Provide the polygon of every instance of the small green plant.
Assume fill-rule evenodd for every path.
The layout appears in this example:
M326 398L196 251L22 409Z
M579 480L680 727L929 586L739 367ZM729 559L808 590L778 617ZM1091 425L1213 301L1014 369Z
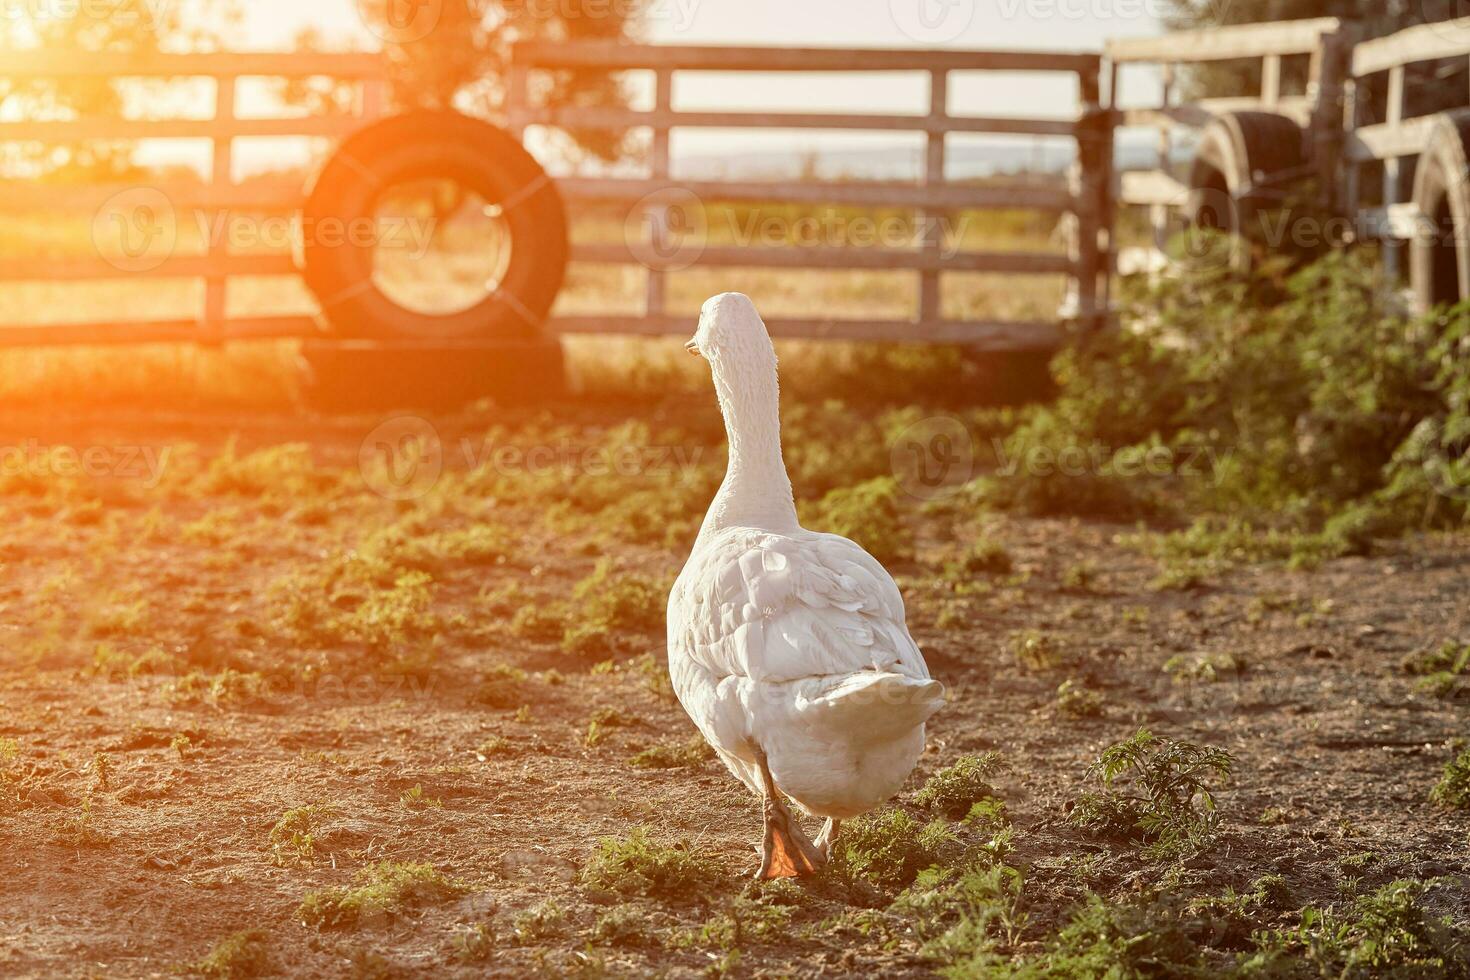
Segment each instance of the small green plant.
M527 944L558 936L564 931L566 923L566 914L555 900L548 898L537 905L517 915L513 921L513 932L518 943Z
M1062 584L1065 589L1078 592L1090 592L1097 577L1098 566L1095 561L1088 559L1069 565L1065 570L1062 576Z
M1431 791L1430 797L1432 801L1441 806L1453 809L1470 809L1470 747L1466 747L1455 757L1446 763L1440 780Z
M382 861L363 868L356 874L353 887L338 887L307 893L298 909L298 915L307 926L318 929L355 928L374 921L386 919L405 911L438 903L462 895L469 890L466 886L446 876L431 865Z
M1448 641L1436 650L1417 653L1405 659L1403 666L1406 672L1419 676L1418 688L1440 698L1453 699L1470 694L1470 643L1462 646Z
M665 847L652 841L646 828L637 828L624 838L605 837L600 840L597 850L582 871L581 880L584 885L595 890L608 891L627 896L636 895L666 899L684 899L699 894L721 876L718 868L708 859L697 854L682 843Z
M1077 718L1093 718L1102 716L1104 712L1103 697L1098 693L1088 689L1076 680L1068 679L1059 686L1056 693L1056 705L1058 713Z
M1017 664L1027 670L1035 672L1045 672L1057 669L1066 662L1067 656L1062 642L1056 637L1050 634L1036 630L1027 630L1014 635L1011 640L1011 650Z
M702 735L695 735L683 741L676 743L660 743L643 750L630 758L630 765L641 768L664 769L692 767L697 766L714 757L714 752Z
M314 860L318 838L322 825L332 814L332 808L322 805L309 805L288 810L278 820L270 832L269 839L274 861L279 867L308 864Z
M1150 842L1151 850L1160 857L1202 847L1213 835L1218 825L1217 783L1229 777L1235 760L1224 750L1160 737L1141 727L1133 736L1109 746L1088 770L1088 775L1103 784L1103 793L1086 793L1075 802L1070 816L1074 824L1097 832Z
M493 924L486 922L474 924L467 928L457 932L454 940L457 958L464 962L483 962L492 958L497 948L497 939Z
M636 908L625 906L617 906L600 916L593 926L591 940L594 944L618 947L634 947L648 943L651 937L646 924L646 917Z
M427 795L421 785L416 785L400 794L399 801L400 805L408 809L442 809L444 803L441 799Z
M974 543L957 559L946 564L944 573L946 578L952 581L963 581L977 575L1007 575L1013 570L1014 564L1012 557L1005 547L997 542L987 539L983 539Z
M833 489L814 504L803 508L803 522L806 526L843 536L855 541L882 563L905 561L911 556L913 545L912 532L904 522L899 506L901 489L893 476L882 476L852 486Z
M922 826L903 810L888 808L844 823L829 868L839 879L854 881L863 880L887 892L897 892L913 883L920 872L932 866L950 863L964 854L965 847L946 821L938 819Z
M1304 959L1313 965L1313 972L1324 977L1413 977L1470 978L1470 931L1456 925L1451 918L1432 915L1421 901L1431 886L1423 882L1399 880L1354 899L1348 909L1308 907L1301 910L1299 923L1293 928L1263 933L1256 938L1257 950L1242 960L1241 971L1246 976L1291 976L1293 966Z
M272 966L268 950L267 935L263 930L253 929L234 933L219 940L207 955L186 967L190 973L222 980L243 980L264 975L272 971Z
M914 796L914 804L925 809L938 811L950 819L957 820L966 816L976 802L1000 796L990 781L1009 768L998 752L988 752L983 754L962 756L951 765L934 773Z
M668 583L638 574L618 571L610 560L603 559L593 572L574 587L573 600L566 608L561 643L564 652L584 657L606 656L618 650L626 639L661 630L664 625L669 587Z

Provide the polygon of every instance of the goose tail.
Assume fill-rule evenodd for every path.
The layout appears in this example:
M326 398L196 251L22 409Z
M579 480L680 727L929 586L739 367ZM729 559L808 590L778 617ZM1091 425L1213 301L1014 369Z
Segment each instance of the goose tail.
M863 671L832 679L811 695L797 699L797 711L813 726L857 742L873 742L890 740L918 727L941 708L944 702L944 686L937 681L890 672Z

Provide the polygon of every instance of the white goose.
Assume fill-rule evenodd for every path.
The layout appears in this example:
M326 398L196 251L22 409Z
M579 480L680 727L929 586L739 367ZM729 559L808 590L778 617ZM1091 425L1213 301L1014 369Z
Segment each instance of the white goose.
M776 355L764 323L747 296L727 292L705 303L696 334L685 348L709 361L729 440L729 467L686 565L674 585L668 607L669 664L674 690L694 722L734 775L763 799L764 828L759 879L811 874L825 862L841 821L869 811L898 792L924 748L924 723L943 703L943 686L930 678L923 658L906 627L902 598L892 578L874 558L847 538L801 529L781 452ZM782 793L809 814L828 818L814 845L782 801Z

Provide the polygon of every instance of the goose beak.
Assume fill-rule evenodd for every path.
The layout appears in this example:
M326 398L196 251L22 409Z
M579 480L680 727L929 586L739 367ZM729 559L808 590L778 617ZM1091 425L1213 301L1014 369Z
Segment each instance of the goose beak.
M698 348L696 340L691 339L684 345L684 349L693 356L702 356L700 351Z

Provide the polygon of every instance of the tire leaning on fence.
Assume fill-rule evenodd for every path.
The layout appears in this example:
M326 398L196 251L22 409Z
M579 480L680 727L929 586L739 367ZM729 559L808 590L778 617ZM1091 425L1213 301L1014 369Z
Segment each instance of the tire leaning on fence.
M1242 245L1259 244L1275 249L1289 248L1292 243L1271 241L1274 236L1263 217L1290 206L1297 187L1310 173L1305 130L1291 118L1269 112L1242 111L1222 114L1210 122L1201 135L1190 174L1190 191L1185 217L1190 228L1222 232L1243 239ZM1251 265L1251 247L1232 247L1230 257L1232 265L1243 270ZM1291 227L1288 223L1275 225L1276 233Z
M1429 138L1416 170L1413 195L1419 218L1409 249L1411 288L1416 302L1421 309L1456 303L1470 297L1470 161L1470 108L1437 115L1432 124Z
M561 344L541 329L564 280L569 254L567 216L556 184L512 135L488 123L449 111L414 111L372 124L346 139L314 178L303 211L300 261L304 280L321 304L326 330L321 341L307 341L302 354L308 370L307 398L315 406L333 412L405 406L450 407L485 396L519 399L553 397L564 388ZM375 283L378 236L325 234L322 229L372 226L386 190L415 181L448 180L479 197L505 230L509 254L483 295L462 308L441 312L410 309Z

